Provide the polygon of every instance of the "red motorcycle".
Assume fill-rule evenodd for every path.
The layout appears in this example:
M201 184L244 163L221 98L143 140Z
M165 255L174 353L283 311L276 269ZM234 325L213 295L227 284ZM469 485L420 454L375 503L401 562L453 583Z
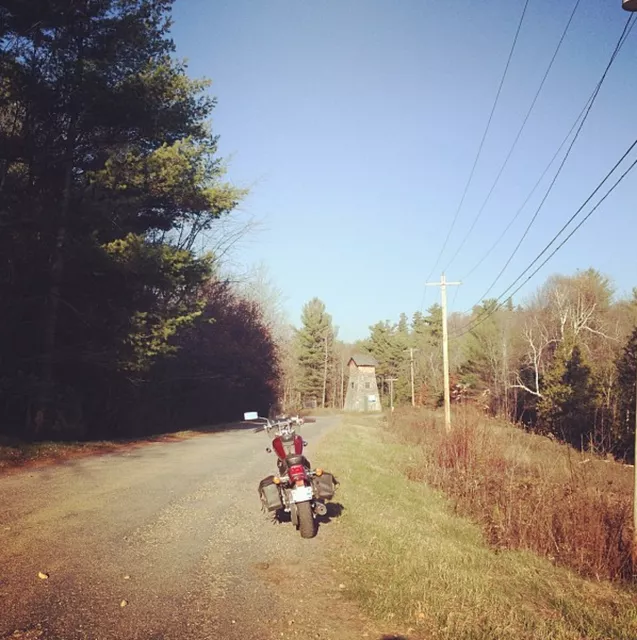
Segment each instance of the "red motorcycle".
M264 510L277 513L281 511L290 513L292 524L299 530L302 538L313 538L317 532L316 516L323 516L327 514L327 508L324 501L332 499L336 491L337 483L333 475L318 468L312 469L310 463L303 454L304 447L307 443L295 432L295 427L303 424L303 419L297 416L291 417L280 416L274 421L259 417L256 412L244 414L245 421L260 421L264 423L254 431L264 431L269 434L273 429L276 434L272 441L272 448L265 449L270 454L273 449L277 456L278 475L272 475L265 478L260 482L258 491Z

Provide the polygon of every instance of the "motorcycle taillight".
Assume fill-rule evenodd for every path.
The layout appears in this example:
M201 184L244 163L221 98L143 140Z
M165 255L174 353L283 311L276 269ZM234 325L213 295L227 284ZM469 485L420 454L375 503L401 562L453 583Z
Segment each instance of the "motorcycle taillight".
M304 465L291 465L289 469L289 475L292 480L304 479L306 475Z

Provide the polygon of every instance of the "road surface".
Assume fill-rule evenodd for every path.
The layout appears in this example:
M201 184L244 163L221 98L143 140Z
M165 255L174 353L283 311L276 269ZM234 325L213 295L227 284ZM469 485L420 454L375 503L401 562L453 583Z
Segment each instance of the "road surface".
M153 443L128 452L76 460L60 465L22 471L0 478L0 639L137 639L152 640L219 639L323 638L346 639L374 637L338 591L338 579L326 562L326 549L335 533L334 517L322 524L317 539L303 540L291 524L274 524L261 510L256 488L260 479L275 470L273 455L265 454L266 437L245 428L169 443ZM318 438L338 423L338 418L324 418L303 427L302 435L309 440L308 455L310 461Z

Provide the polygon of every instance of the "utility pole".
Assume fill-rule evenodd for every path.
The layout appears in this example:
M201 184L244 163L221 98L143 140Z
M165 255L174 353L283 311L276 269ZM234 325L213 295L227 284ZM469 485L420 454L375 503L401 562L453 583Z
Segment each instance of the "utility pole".
M412 407L415 407L415 397L414 374L414 352L419 350L412 347L407 350L410 352L410 363L411 385L411 399Z
M324 341L325 345L324 366L323 391L322 404L322 408L325 408L326 401L327 381L328 357L328 341L329 329L325 332Z
M633 468L634 472L634 484L633 507L633 542L632 549L633 571L633 575L635 575L637 568L637 353L635 353L635 434L635 445L634 464Z
M633 576L637 570L637 352L635 355L635 458L633 468L633 483L634 485L633 494ZM628 11L637 11L637 0L622 0L622 7Z
M393 414L394 409L393 400L393 383L399 378L387 378L389 379L385 379L385 381L389 382L390 388L390 409Z
M634 484L633 507L633 543L632 547L633 575L637 570L637 354L635 354L635 374L636 378L635 395L635 449L634 472ZM622 0L622 6L626 11L633 12L637 12L637 0Z
M449 431L451 427L450 394L449 371L448 340L447 315L447 305L446 286L459 286L462 282L448 282L443 272L440 282L432 283L426 283L426 286L440 286L441 290L442 323L443 343L443 371L445 423L446 430Z
M635 394L635 449L634 472L634 484L633 507L633 541L632 548L633 576L637 571L637 354L635 354L635 373L636 377ZM622 0L622 6L626 11L637 12L637 0Z

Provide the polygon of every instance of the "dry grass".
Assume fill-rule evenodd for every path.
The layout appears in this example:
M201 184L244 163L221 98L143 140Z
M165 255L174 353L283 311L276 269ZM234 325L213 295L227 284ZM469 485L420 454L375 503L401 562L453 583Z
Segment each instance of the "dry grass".
M576 570L583 575L600 579L632 579L631 550L632 528L632 468L615 462L579 452L541 436L527 433L513 426L486 419L478 413L469 409L457 412L452 430L447 434L439 415L420 411L405 411L392 416L391 429L402 441L415 446L419 457L404 469L410 479L422 481L442 490L453 499L458 513L472 517L482 525L491 544L497 548L529 549Z
M391 633L413 640L597 640L637 638L637 598L633 590L607 581L588 580L533 553L522 550L493 550L479 525L455 513L453 501L423 482L410 481L404 474L405 465L423 465L421 447L399 442L375 418L346 415L342 428L332 431L322 443L316 459L336 474L341 484L337 499L344 505L342 516L330 523L333 544L332 557L334 569L344 587L342 594L356 601L368 614L381 621ZM460 444L459 457L465 449Z

